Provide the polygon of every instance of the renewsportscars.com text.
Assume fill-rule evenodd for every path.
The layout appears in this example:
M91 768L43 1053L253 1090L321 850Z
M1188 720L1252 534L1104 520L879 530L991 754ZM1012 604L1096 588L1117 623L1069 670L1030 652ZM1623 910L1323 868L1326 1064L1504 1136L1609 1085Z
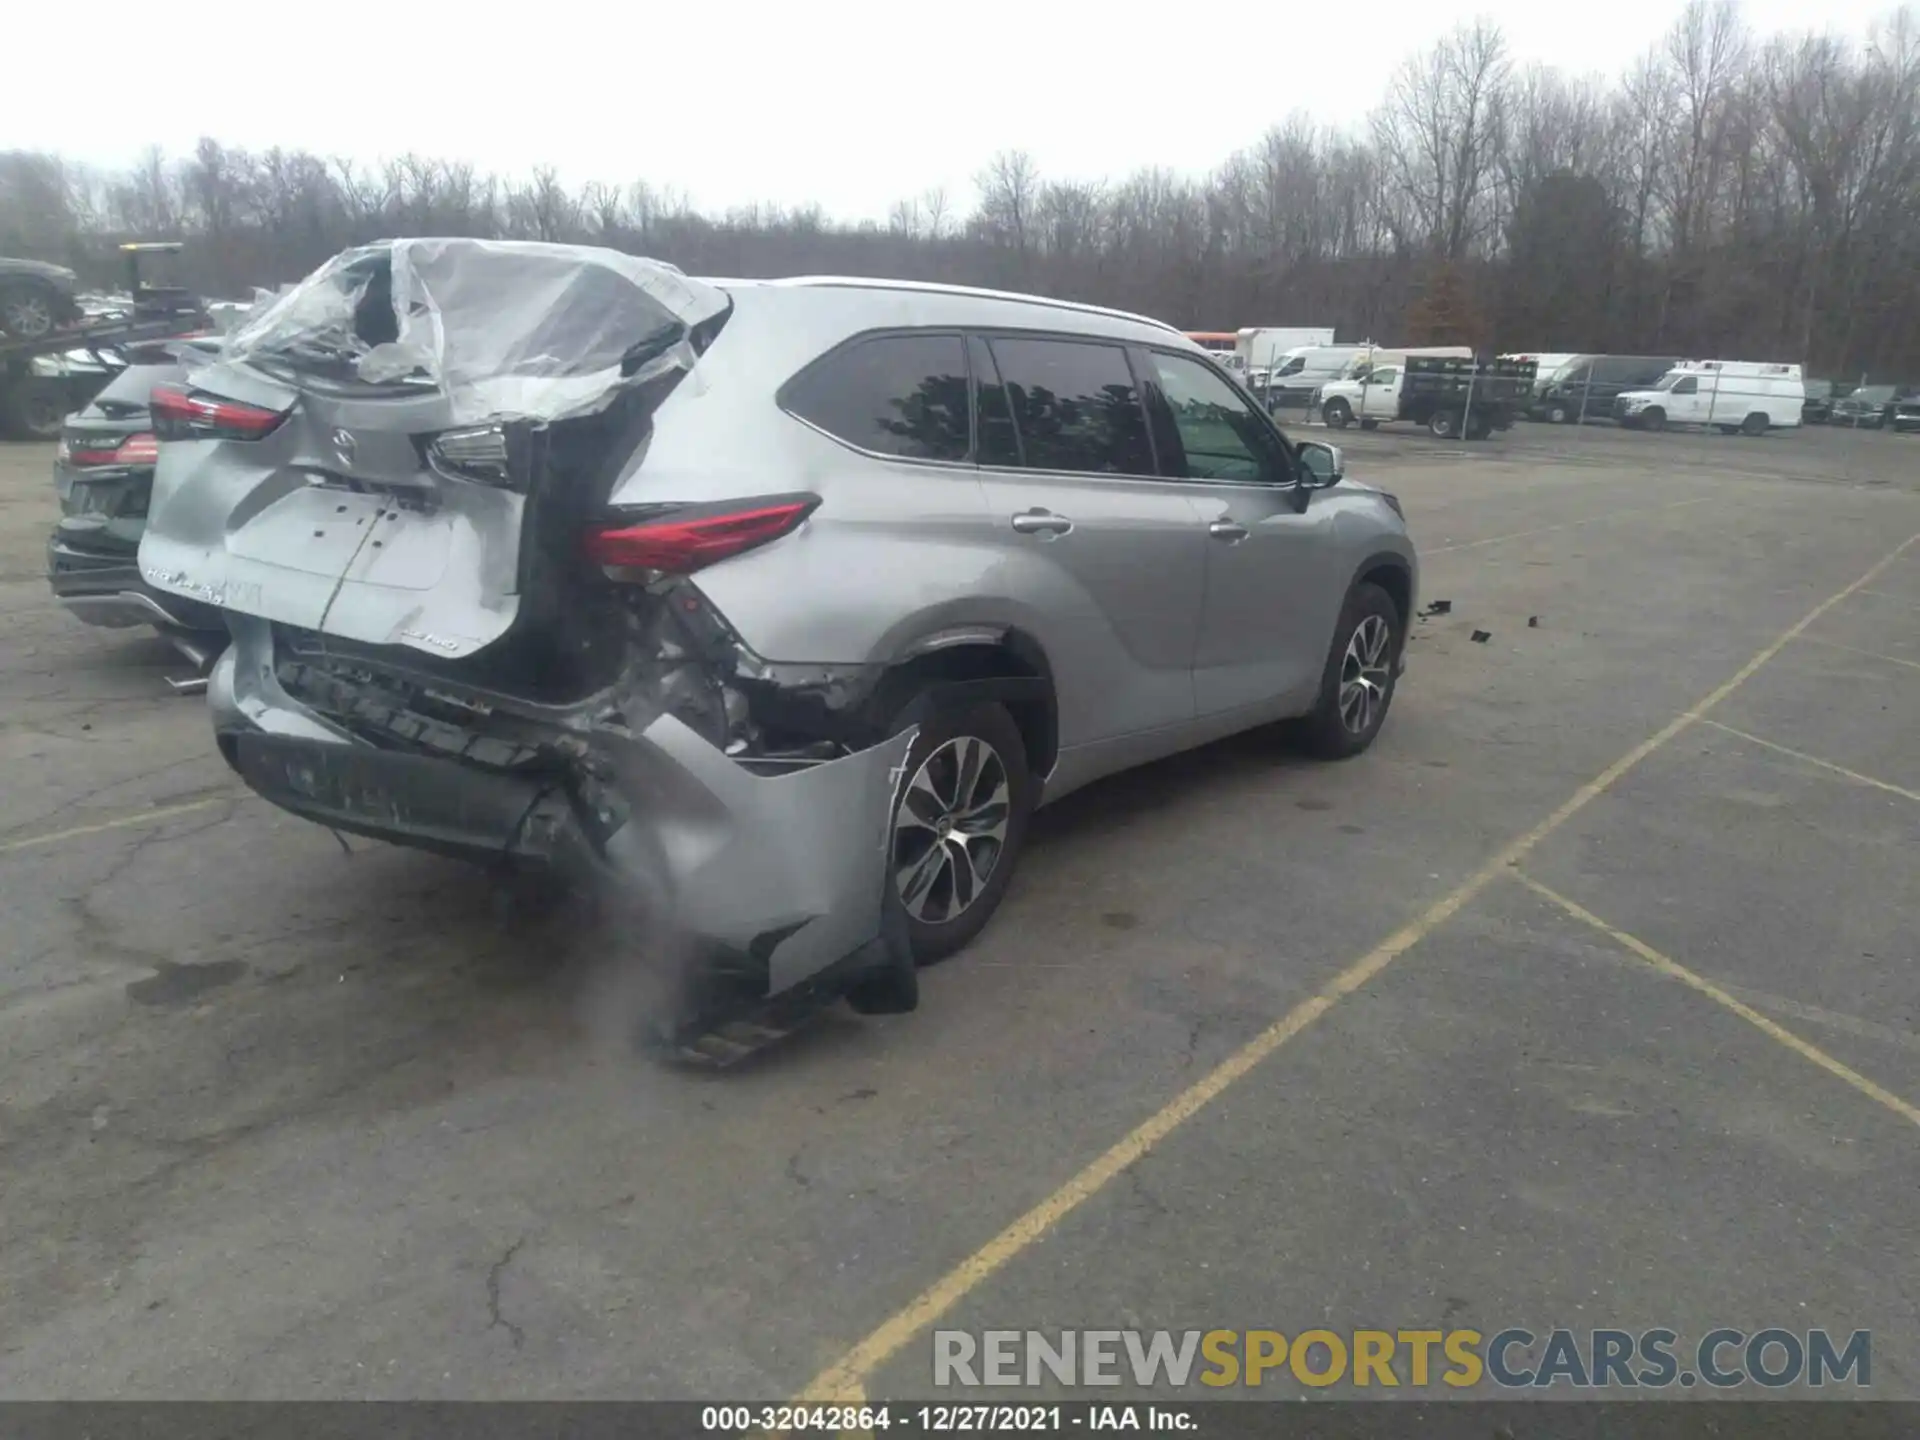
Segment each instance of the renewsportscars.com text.
M1473 1330L1254 1330L1166 1331L1106 1330L933 1332L933 1384L938 1387L1096 1386L1250 1388L1291 1382L1310 1387L1400 1388L1493 1386L1505 1389L1569 1388L1582 1390L1762 1386L1871 1386L1871 1332L1857 1329L1838 1340L1826 1330L1715 1328L1690 1343L1668 1328L1531 1331L1512 1327L1489 1335Z

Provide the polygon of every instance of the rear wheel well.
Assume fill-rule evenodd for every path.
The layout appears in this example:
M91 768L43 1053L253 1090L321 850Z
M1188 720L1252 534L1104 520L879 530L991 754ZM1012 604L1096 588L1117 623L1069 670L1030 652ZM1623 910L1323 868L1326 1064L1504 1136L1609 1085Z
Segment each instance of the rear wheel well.
M997 643L970 642L938 648L903 662L889 670L876 693L875 708L882 723L902 709L914 696L941 684L985 683L1001 680L1023 682L998 699L1007 708L1021 734L1030 771L1039 780L1050 774L1058 752L1058 720L1051 668L1038 644L1019 632L1009 631Z

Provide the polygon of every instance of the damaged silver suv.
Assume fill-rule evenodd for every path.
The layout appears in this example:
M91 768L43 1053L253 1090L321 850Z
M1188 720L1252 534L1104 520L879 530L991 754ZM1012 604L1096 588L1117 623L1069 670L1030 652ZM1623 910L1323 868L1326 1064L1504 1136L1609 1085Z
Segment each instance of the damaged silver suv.
M611 250L428 238L343 253L229 338L220 359L151 399L162 451L139 565L154 587L225 608L234 639L209 686L220 751L258 794L326 826L497 865L545 867L669 924L691 984L681 1040L730 1054L798 1004L844 994L868 1011L911 1008L915 966L966 945L1003 898L1033 809L1102 776L1253 726L1290 719L1320 754L1348 757L1372 743L1392 701L1416 590L1416 557L1394 497L1346 480L1331 447L1293 443L1199 349L1159 322L1077 304L941 286L851 279L703 280Z

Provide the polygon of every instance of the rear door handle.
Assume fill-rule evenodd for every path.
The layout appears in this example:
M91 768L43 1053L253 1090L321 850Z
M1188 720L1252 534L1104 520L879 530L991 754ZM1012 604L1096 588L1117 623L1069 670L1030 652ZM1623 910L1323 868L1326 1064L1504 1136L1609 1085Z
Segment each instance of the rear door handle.
M1210 537L1229 542L1236 542L1247 537L1249 533L1247 528L1230 519L1221 519L1211 523L1208 528Z
M1038 507L1016 514L1012 518L1012 527L1017 533L1026 534L1062 535L1072 531L1073 523L1070 518Z

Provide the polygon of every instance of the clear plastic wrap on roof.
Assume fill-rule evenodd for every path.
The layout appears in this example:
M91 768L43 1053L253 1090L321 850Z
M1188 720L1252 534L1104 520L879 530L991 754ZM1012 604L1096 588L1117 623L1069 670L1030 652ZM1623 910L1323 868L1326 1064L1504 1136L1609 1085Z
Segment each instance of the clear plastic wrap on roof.
M692 333L731 304L725 292L688 277L671 265L599 247L458 238L390 240L345 251L285 292L226 337L225 357L341 383L440 389L457 424L511 417L553 421L601 410L622 389L693 362Z

